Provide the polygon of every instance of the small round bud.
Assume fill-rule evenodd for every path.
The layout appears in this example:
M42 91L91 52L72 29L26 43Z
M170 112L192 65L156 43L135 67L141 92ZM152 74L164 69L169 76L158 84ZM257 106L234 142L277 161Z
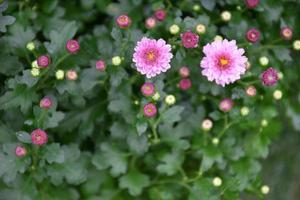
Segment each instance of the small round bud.
M266 119L262 119L261 124L262 127L267 127L268 125L268 121Z
M69 80L73 80L71 81L76 80L77 80L78 76L76 71L74 70L68 70L66 73L66 78Z
M278 72L278 76L279 80L283 79L283 73L282 72Z
M268 86L274 86L277 82L279 78L278 79L278 74L276 70L273 68L271 67L269 68L262 73L261 78L263 85Z
M18 145L15 150L15 155L18 157L24 157L27 153L27 149L26 151L25 147Z
M219 142L219 138L215 138L217 137L213 138L212 137L212 142L214 145L218 145L220 141Z
M42 55L38 57L37 62L38 66L42 68L45 68L49 66L51 62L50 57L46 55Z
M255 96L256 94L256 88L253 86L248 86L246 89L246 94L251 97Z
M179 83L179 88L184 91L189 89L192 85L192 83L190 79L188 78L184 78L186 79L181 79Z
M258 41L259 41L260 37L260 33L256 28L252 28L248 30L246 34L246 38L249 42L254 43Z
M196 32L199 34L204 34L206 31L206 26L202 24L198 24L196 27Z
M179 33L180 29L180 27L178 25L174 24L172 25L171 25L169 29L170 33L174 35Z
M282 38L285 40L291 40L293 35L293 30L289 27L284 27L282 28L280 33Z
M222 41L223 39L223 37L219 35L216 35L214 39L214 41Z
M163 9L158 9L160 10L156 10L154 14L157 20L162 21L166 18L166 11Z
M38 77L40 74L40 70L37 68L32 68L31 71L32 76L34 77Z
M268 194L270 190L270 189L267 185L263 185L261 188L262 195L263 194Z
M116 66L119 66L121 64L122 60L119 56L114 56L112 59L112 64Z
M152 98L154 101L158 101L160 99L160 95L157 91L152 97Z
M47 133L44 131L40 129L38 129L34 130L31 134L31 140L33 144L41 146L42 145L46 143L47 143L48 139Z
M117 17L116 22L119 27L124 29L129 27L131 24L131 18L130 20L129 16L125 15L119 15L121 16Z
M156 115L157 111L157 110L156 106L152 103L149 103L145 105L143 109L144 111L144 115L147 117L154 117Z
M202 8L197 4L193 6L193 10L197 12L198 11Z
M236 9L240 11L241 10L241 6L237 6Z
M31 65L33 69L34 68L39 68L37 61L36 59L35 61L33 61Z
M223 11L221 14L221 19L225 22L227 22L231 20L231 13L228 11Z
M190 72L189 68L186 66L184 66L180 68L179 73L182 78L187 78L189 76Z
M149 82L146 82L142 85L141 90L142 94L147 97L152 96L155 92L155 87L153 83Z
M55 74L56 78L56 79L60 80L64 79L64 71L62 70L57 70Z
M246 69L249 70L251 68L251 64L248 60L246 63Z
M264 56L259 58L259 63L263 66L267 66L269 63L269 59L266 57Z
M46 109L47 109L51 108L52 104L52 100L48 97L43 97L45 98L41 99L40 103L40 107Z
M213 126L213 122L209 119L204 119L202 122L202 130L206 131L210 131Z
M135 105L139 105L141 103L137 100L135 100L134 103Z
M254 8L259 4L260 0L245 0L246 6L251 9Z
M106 67L105 63L106 62L102 60L98 60L96 63L96 69L100 71L104 71Z
M152 17L148 17L150 18L147 18L145 22L146 28L151 29L155 27L156 25L156 19Z
M181 36L182 44L185 48L194 48L198 47L199 40L199 36L196 34L190 31L187 31L183 33L179 36Z
M248 107L245 106L241 108L240 112L242 116L247 116L248 115L250 111Z
M300 40L296 40L293 42L293 46L294 50L300 50Z
M280 100L282 98L283 94L281 90L275 90L273 94L274 99L276 100Z
M232 108L234 104L234 103L230 98L226 98L222 100L219 105L219 109L224 112L229 112Z
M165 97L165 101L167 105L171 105L175 104L176 100L175 96L173 95L168 95Z
M215 187L218 187L222 185L222 179L218 177L215 177L212 182Z
M74 54L76 53L80 50L80 46L78 41L76 40L68 40L66 44L66 48L69 53Z
M31 42L27 43L26 47L29 51L33 51L35 49L35 45L34 42Z

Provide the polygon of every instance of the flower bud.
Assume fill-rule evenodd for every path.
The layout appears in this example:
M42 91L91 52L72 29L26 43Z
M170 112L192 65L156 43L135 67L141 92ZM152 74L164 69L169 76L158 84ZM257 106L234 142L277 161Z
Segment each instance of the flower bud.
M268 194L270 190L270 189L267 185L263 185L261 188L262 195L263 194Z
M282 31L280 32L283 39L287 40L291 40L293 35L293 30L289 27L284 27L280 30Z
M112 59L112 64L116 66L119 66L120 65L122 61L120 57L118 56L114 56Z
M260 64L263 66L267 66L269 63L269 59L267 57L263 56L264 57L260 57L259 60Z
M252 8L254 8L259 4L260 0L245 0L246 6L251 9Z
M119 27L124 29L129 27L131 24L131 18L130 20L129 16L125 15L119 15L121 16L117 17L116 22Z
M253 86L248 86L246 89L246 94L251 97L255 96L256 94L256 88Z
M215 177L212 182L214 183L212 184L216 187L218 187L222 185L222 179L218 177Z
M189 76L190 72L189 68L186 66L184 66L180 68L179 73L182 78L187 78Z
M185 91L186 90L187 90L191 87L192 83L190 79L188 78L184 78L186 79L181 79L179 83L179 87L180 89Z
M202 8L197 4L193 6L193 10L197 12L198 11Z
M26 47L29 51L33 51L35 49L35 45L34 42L31 42L27 43Z
M77 80L78 76L76 71L74 70L68 70L66 73L66 78L69 80Z
M262 119L261 124L262 127L264 127L268 126L268 121L266 119Z
M31 140L33 144L41 146L42 145L46 143L47 143L48 139L47 133L44 131L40 129L38 129L34 130L31 134Z
M152 103L149 103L145 105L143 109L144 111L144 115L147 117L154 117L156 115L157 111L157 110L156 106Z
M31 65L32 68L39 68L37 61L38 60L36 60L32 62Z
M296 40L293 42L293 46L294 50L300 50L300 40Z
M246 34L246 38L249 42L253 43L257 42L260 38L260 33L256 28L252 28L248 30Z
M282 98L283 94L281 90L275 90L273 94L274 99L276 100L280 100Z
M48 97L43 97L45 98L41 99L40 103L40 107L46 109L47 109L51 108L52 104L52 100Z
M228 11L223 11L221 14L221 19L225 22L227 22L231 20L231 13Z
M169 29L170 33L174 35L179 33L180 29L180 27L178 25L174 24L172 25L171 25Z
M146 24L146 28L151 29L155 27L156 25L156 19L152 17L148 17L150 18L147 18L145 24Z
M240 112L242 116L247 116L248 115L250 111L248 107L245 106L241 108Z
M223 37L219 35L216 35L214 39L214 41L222 41L223 39Z
M202 122L202 130L206 131L210 131L213 126L213 122L209 119L204 119Z
M34 77L38 77L40 73L40 70L37 68L32 68L31 71L32 76Z
M168 95L165 97L165 101L167 105L171 105L175 104L176 100L175 96L173 95Z
M162 21L165 19L166 15L166 11L163 9L158 9L160 10L156 10L154 14L157 20Z
M50 57L49 57L46 55L42 55L38 57L37 62L38 66L42 68L45 68L49 66L51 62Z
M206 31L206 26L202 24L198 24L196 27L196 32L199 34L204 34Z
M147 97L152 96L155 92L155 87L153 83L149 82L145 82L141 88L141 91L143 95Z
M274 86L277 82L279 78L278 79L278 74L276 70L273 68L271 67L269 68L262 73L261 77L262 83L266 86Z
M66 44L66 48L69 53L73 54L77 53L80 49L80 46L77 40L68 40Z
M214 145L218 145L220 141L219 142L219 138L215 138L217 137L213 138L212 137L212 142Z
M194 48L198 47L199 40L199 36L196 34L190 31L187 31L183 33L182 32L181 37L182 43L185 48Z
M152 98L154 101L158 101L160 99L160 95L157 91L152 97Z
M57 80L61 80L64 79L64 71L62 70L57 70L55 74Z
M234 104L234 103L230 98L226 98L222 100L219 105L219 109L224 112L229 112L232 108Z
M102 60L98 60L96 63L96 69L100 71L104 71L106 67L105 63L106 62Z
M27 149L26 151L25 147L18 145L15 150L15 155L18 157L24 157L27 153Z

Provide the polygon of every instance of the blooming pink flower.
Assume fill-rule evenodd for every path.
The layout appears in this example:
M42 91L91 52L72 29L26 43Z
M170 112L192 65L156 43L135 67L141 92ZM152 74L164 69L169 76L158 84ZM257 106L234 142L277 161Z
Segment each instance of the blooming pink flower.
M148 17L150 18L147 18L145 23L147 28L150 29L154 28L156 25L156 19L152 17Z
M43 97L45 98L41 99L40 103L40 107L42 108L49 109L52 105L52 100L48 97Z
M66 74L66 78L69 80L77 80L78 76L76 71L74 70L68 70Z
M153 95L155 92L155 88L153 83L149 82L145 82L141 88L141 91L143 95L147 97Z
M246 37L249 42L253 43L257 42L260 38L260 33L256 28L252 28L248 30L246 34Z
M276 84L279 78L278 76L278 72L273 68L271 67L269 68L265 71L262 73L261 78L264 85L268 86L272 86Z
M198 35L190 31L188 31L186 32L182 34L181 33L181 38L183 46L186 48L194 48L198 47L199 37Z
M31 134L31 139L33 144L38 145L39 145L39 146L44 144L47 143L48 139L47 133L44 131L40 129L35 129Z
M157 111L157 110L156 106L152 103L149 103L145 105L143 109L144 111L144 115L147 117L152 117L156 115Z
M27 151L25 148L25 147L18 145L15 150L15 153L17 157L22 157L26 155Z
M129 16L125 15L119 15L121 16L117 17L116 21L117 25L121 28L126 28L130 26L131 24L131 18L130 20Z
M163 9L158 9L160 10L156 10L154 14L156 18L160 21L163 21L165 19L166 15L166 11Z
M106 62L102 60L98 60L96 63L96 69L98 69L100 71L104 71L106 67L105 63Z
M256 88L254 86L250 86L246 88L246 93L248 96L252 96L251 97L256 95Z
M137 46L135 47L135 51L133 55L133 62L135 62L137 69L140 73L144 75L145 74L147 78L149 78L154 77L162 72L165 72L171 67L170 62L173 56L171 52L171 46L168 44L162 39L157 40L144 37L139 41L137 42Z
M80 46L77 40L68 40L66 44L66 48L68 52L74 54L78 52L80 48Z
M226 39L221 41L215 41L211 43L204 46L203 51L205 55L201 62L201 66L203 69L202 74L207 77L209 81L214 81L218 84L224 86L228 84L232 83L241 78L239 77L246 72L246 66L247 58L243 55L245 51L241 48L238 48L235 40L229 41Z
M179 83L179 85L180 89L185 90L187 90L191 87L192 83L190 79L186 78L185 79L181 79Z
M231 110L234 104L234 103L230 98L226 98L222 100L219 105L219 109L224 112L227 112Z
M42 55L38 57L37 62L38 66L42 68L45 68L49 66L51 62L51 60L49 56L45 55Z
M180 68L179 73L182 78L185 78L189 76L190 71L188 67L186 66L184 66Z
M283 39L288 40L292 39L293 34L293 30L291 28L287 27L283 27L281 30L281 35Z
M246 6L249 8L254 8L259 4L260 0L245 0Z

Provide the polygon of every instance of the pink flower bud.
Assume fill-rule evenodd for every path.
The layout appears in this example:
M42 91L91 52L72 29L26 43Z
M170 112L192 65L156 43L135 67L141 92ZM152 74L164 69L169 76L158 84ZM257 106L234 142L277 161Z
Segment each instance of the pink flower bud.
M278 76L278 72L273 68L272 67L268 68L266 71L265 70L262 74L261 78L264 85L268 86L272 86L276 84L279 78Z
M46 143L47 143L48 139L47 133L44 131L40 129L38 129L34 130L31 134L31 139L33 144L41 146L42 145Z
M49 66L51 62L50 57L49 57L46 55L42 55L38 57L37 62L38 66L42 68L45 68Z
M219 105L219 109L224 112L229 112L232 108L234 104L232 100L230 98L226 98L222 100Z
M69 53L73 54L77 53L80 49L80 46L77 40L68 40L66 44L66 48Z
M292 29L288 27L285 27L281 29L281 35L283 39L287 40L291 40L293 35L293 30Z
M199 37L198 35L193 33L194 32L188 31L186 32L182 34L181 33L181 38L183 46L186 48L194 48L198 47Z
M155 27L156 25L156 19L152 17L148 17L150 18L147 18L145 24L146 24L146 28L151 29Z
M260 38L260 33L257 29L253 28L252 28L248 30L246 34L246 38L249 42L253 43L257 42Z
M18 145L15 150L15 155L18 157L22 157L26 155L27 151L25 148L25 147Z
M116 21L117 25L121 28L128 28L131 24L131 18L130 20L129 16L125 15L119 15L121 16L117 17Z
M182 78L187 78L189 76L190 72L189 68L186 66L184 66L180 68L179 73Z
M156 115L157 111L157 110L156 106L152 103L149 103L145 105L143 109L144 111L144 115L147 117L152 117Z
M52 105L52 100L48 97L43 97L45 98L41 99L40 103L40 107L42 108L49 109Z
M66 74L66 78L69 80L77 80L78 76L76 71L74 70L68 70Z
M155 92L155 88L153 83L147 82L146 83L145 82L141 88L141 91L144 96L149 97L147 96L152 96Z
M259 4L260 0L245 0L246 6L249 8L254 8Z
M106 67L105 63L106 62L102 60L98 60L96 63L96 69L100 71L104 71Z
M163 9L158 9L160 10L156 10L154 14L157 19L157 20L162 21L166 18L166 11Z
M185 79L181 79L179 83L179 88L182 90L187 90L191 87L192 83L190 79L186 78Z
M249 86L248 88L247 86L246 93L247 95L252 97L256 95L256 88L253 86Z

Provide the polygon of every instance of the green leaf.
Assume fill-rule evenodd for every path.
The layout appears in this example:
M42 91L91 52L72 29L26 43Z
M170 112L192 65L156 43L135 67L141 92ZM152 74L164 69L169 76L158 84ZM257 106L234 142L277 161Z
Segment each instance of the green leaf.
M30 144L31 142L31 135L28 133L24 131L20 131L16 132L16 135L19 141L21 142Z
M168 153L164 155L160 158L160 160L162 163L158 165L156 169L157 169L159 173L165 174L169 176L173 175L179 170L181 165L184 160L184 156L181 152L177 151L173 151L172 153Z
M132 196L136 196L141 194L144 187L147 187L150 183L149 177L146 175L134 170L135 171L130 171L129 173L125 175L120 178L119 183L120 188L127 189Z
M2 12L6 10L8 7L8 1L7 1L2 2L4 3L0 2L0 32L6 32L6 26L13 24L15 21L15 17L9 16L3 16Z
M167 123L171 124L180 120L181 118L180 114L183 112L184 108L183 106L173 106L163 113L162 114L162 120L165 122L163 123Z
M53 143L51 144L46 146L45 151L46 151L44 155L44 157L50 164L54 162L57 163L63 163L65 159L64 158L64 153L63 149L61 149L60 145L57 143Z
M200 0L203 7L208 10L211 11L213 11L214 7L215 9L216 4L216 0Z

